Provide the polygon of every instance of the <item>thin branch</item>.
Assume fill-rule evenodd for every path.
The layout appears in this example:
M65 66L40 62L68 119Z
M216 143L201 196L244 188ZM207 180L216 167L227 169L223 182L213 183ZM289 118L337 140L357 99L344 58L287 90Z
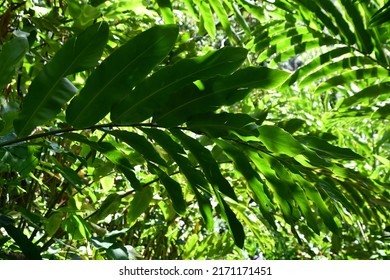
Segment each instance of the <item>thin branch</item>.
M87 130L102 129L107 128L130 127L146 127L165 128L167 127L165 127L150 123L145 123L125 125L109 123L110 124L100 124L85 128L76 128L70 127L62 129L54 130L42 133L33 134L23 138L18 138L0 143L0 148L13 145L22 143L27 142L31 140L42 138L50 136L54 136L65 133L77 131ZM183 129L188 130L187 128L183 127L178 127L179 129Z

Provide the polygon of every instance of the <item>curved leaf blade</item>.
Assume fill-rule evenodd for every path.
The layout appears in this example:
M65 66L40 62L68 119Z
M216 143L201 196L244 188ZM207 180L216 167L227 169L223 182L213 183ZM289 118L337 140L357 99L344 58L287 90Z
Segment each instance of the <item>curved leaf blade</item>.
M108 40L108 25L105 21L94 25L88 28L79 35L69 40L65 44L56 54L53 58L33 81L28 89L28 93L24 101L23 108L18 117L14 122L15 130L19 136L26 136L37 126L42 124L54 117L58 114L65 103L71 99L77 91L73 84L64 77L90 68L96 65Z
M361 160L364 158L351 150L347 148L342 148L332 145L325 141L315 137L305 136L299 138L300 142L302 143L306 146L316 151L321 154L322 157L329 157L338 159Z
M319 85L315 91L316 94L318 94L328 90L339 85L346 85L353 81L360 80L367 80L371 78L387 78L390 72L386 69L381 67L371 67L373 68L368 68L348 71L341 74L337 76L334 76L328 79Z

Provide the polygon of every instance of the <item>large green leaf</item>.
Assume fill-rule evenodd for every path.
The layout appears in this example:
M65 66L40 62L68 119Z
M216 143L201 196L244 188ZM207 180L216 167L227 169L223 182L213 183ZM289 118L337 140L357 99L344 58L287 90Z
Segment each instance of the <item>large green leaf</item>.
M260 141L266 146L268 150L278 154L285 154L289 156L293 157L301 153L305 150L303 146L292 136L288 133L282 129L276 126L263 125L258 129L260 134L259 137Z
M68 214L67 220L66 218L61 225L64 231L68 234L70 239L73 240L85 240L91 237L92 233L91 233L89 224L79 215L75 214Z
M25 136L31 132L36 126L44 123L57 115L65 104L77 91L73 84L65 78L68 75L94 67L100 58L108 39L108 25L105 21L91 26L79 35L67 41L65 45L59 50L53 58L33 81L30 86L23 104L23 108L19 116L14 122L15 130L19 136Z
M231 105L238 101L243 99L253 88L266 89L272 89L277 87L285 82L289 75L287 72L272 69L264 67L249 67L237 71L231 75L218 77L204 82L201 89L192 84L175 93L159 111L157 111L153 119L156 123L167 126L172 126L180 124L188 120L189 117L197 114L214 111L223 105Z
M231 24L229 20L228 15L221 2L222 1L216 0L209 0L209 3L212 8L215 12L225 32L228 34L229 38L231 38L231 33L230 26Z
M337 234L339 231L338 227L332 215L320 194L315 187L310 184L309 181L306 180L301 176L297 174L293 174L295 180L296 180L301 184L304 189L305 193L311 201L313 201L314 205L318 210L318 211L326 226L333 232Z
M136 123L144 120L152 116L154 112L160 108L160 106L166 102L170 95L187 84L197 80L209 78L219 74L227 75L239 67L246 58L247 51L242 48L229 48L231 47L211 52L203 56L192 59L185 59L180 61L172 66L166 67L157 72L149 78L145 80L140 84L121 102L112 108L111 115L111 119L116 123Z
M221 209L221 214L227 223L232 234L236 245L241 248L243 247L245 236L244 230L242 225L234 213L229 206L221 196L221 193L236 201L237 201L237 197L231 185L223 176L219 168L218 164L212 156L211 152L196 140L177 129L172 129L171 131L174 136L178 138L187 149L189 149L199 163L206 177L211 184L218 202Z
M372 60L366 57L358 56L354 56L348 57L342 59L335 62L327 63L323 60L321 66L316 69L306 77L299 83L299 88L304 88L305 86L309 86L316 83L317 79L318 80L324 79L324 77L328 77L334 75L343 71L348 71L353 68L360 68L374 64ZM343 48L337 50L343 50ZM306 67L305 71L308 69Z
M171 25L164 25L162 26L156 26L140 34L118 49L106 59L103 62L92 74L88 79L84 87L76 97L71 102L66 112L66 118L67 122L74 126L79 128L86 127L93 125L105 117L110 110L113 104L122 100L131 90L135 85L141 81L151 72L153 68L165 58L174 45L178 34L178 30L177 26Z
M369 23L372 26L377 26L387 22L390 20L390 1L387 1L387 3L373 15Z
M317 69L323 67L321 66L326 65L336 59L349 53L353 54L352 53L352 49L349 47L342 47L334 49L333 49L322 54L316 57L309 62L305 65L300 68L296 71L295 72L287 82L290 87L295 81L299 80L304 77L309 75Z
M334 1L328 0L322 0L316 2L330 15L334 18L338 28L339 28L340 34L346 41L349 45L353 45L356 41L356 38L348 23L343 16L342 13L339 8L336 7Z
M245 234L244 229L241 223L238 219L236 215L220 194L216 190L216 196L222 213L221 214L222 216L225 220L226 221L230 231L232 233L235 245L239 247L239 248L243 248L245 239ZM236 200L231 199L234 201Z
M342 74L333 76L319 85L315 92L316 93L321 93L337 86L342 85L347 85L352 82L359 80L368 80L372 78L387 78L389 75L389 71L381 67L373 67L371 68L360 69L354 70L346 71Z
M28 40L24 37L16 37L4 44L0 53L0 91L10 82L12 78L16 73L17 68L19 67L29 47Z
M365 23L365 13L363 9L359 10L355 4L350 1L342 1L346 12L351 19L352 23L353 23L357 40L356 42L363 53L369 55L373 51L374 47L373 43L371 39L372 37L371 35L364 25Z

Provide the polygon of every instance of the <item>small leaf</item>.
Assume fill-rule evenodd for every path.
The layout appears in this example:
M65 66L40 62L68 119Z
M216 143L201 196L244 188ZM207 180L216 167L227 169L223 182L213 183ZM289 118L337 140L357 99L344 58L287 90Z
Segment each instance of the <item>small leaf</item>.
M77 91L74 85L65 77L71 74L86 70L96 65L108 40L108 25L105 21L91 26L79 35L67 41L63 47L59 50L53 58L43 69L36 78L32 81L23 104L23 108L19 116L14 122L15 130L19 136L26 136L38 125L42 124L54 117L59 113L66 102L70 100Z
M121 196L115 193L111 193L113 194L108 195L104 201L102 203L100 207L95 213L96 214L92 217L94 221L98 221L103 219L107 217L108 215L113 214L117 212L121 203Z
M129 227L133 226L136 221L140 216L142 214L148 209L149 205L152 200L153 196L153 189L149 187L144 187L141 191L136 191L127 209L127 226Z
M111 259L116 260L129 260L129 257L127 249L124 246L117 243L116 243L106 250L106 253Z
M72 133L65 133L60 136L89 145L91 148L101 153L110 161L115 165L119 172L122 172L129 181L132 187L137 190L141 190L141 186L139 181L136 177L133 171L132 166L127 158L118 150L112 144L107 142L103 142L99 143L91 141L84 136L80 134Z
M214 39L216 34L216 28L215 26L213 14L208 3L205 1L197 0L193 0L196 5L198 6L202 21L203 21L203 26L212 39Z
M25 55L28 50L29 46L27 39L24 37L16 37L4 44L0 53L0 91L10 82L12 78L16 73L17 68L19 67Z
M88 127L95 124L107 115L113 104L121 101L130 91L133 87L147 76L154 67L164 59L174 45L178 34L178 26L170 25L165 26L156 26L138 35L134 38L118 49L106 59L102 63L92 74L87 80L85 86L69 105L66 112L66 118L67 122L74 126L79 128Z
M165 25L166 24L175 24L175 18L174 14L172 10L172 5L170 0L156 0L157 4L159 5L159 9L163 17Z
M114 244L111 242L109 242L98 237L94 237L89 239L88 239L93 245L95 248L99 249L104 248L102 249L107 249L111 247Z

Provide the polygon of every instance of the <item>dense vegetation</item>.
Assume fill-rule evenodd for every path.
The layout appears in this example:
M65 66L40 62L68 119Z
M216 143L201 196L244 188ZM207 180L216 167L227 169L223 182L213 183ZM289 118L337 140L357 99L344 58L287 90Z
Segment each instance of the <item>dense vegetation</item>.
M388 259L390 251L389 228L390 188L390 132L389 25L390 1L298 0L265 1L235 0L77 1L3 0L0 7L0 259L257 259Z

